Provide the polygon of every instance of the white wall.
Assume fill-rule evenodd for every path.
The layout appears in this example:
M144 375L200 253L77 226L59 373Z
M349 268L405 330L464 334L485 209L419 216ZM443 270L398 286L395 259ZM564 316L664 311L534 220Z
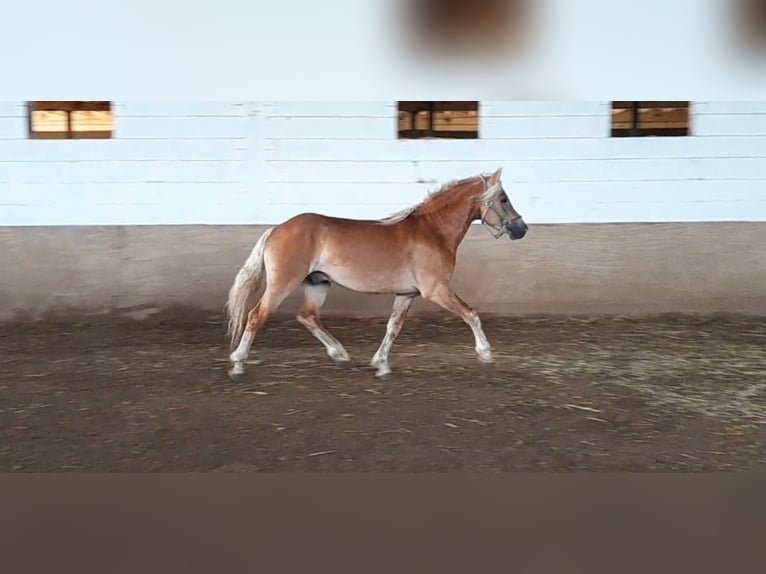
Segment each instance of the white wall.
M679 221L700 220L766 220L766 102L693 104L693 138L610 138L610 102L508 102L482 102L480 140L399 141L395 139L395 103L275 103L270 115L267 171L276 212L281 218L306 209L351 216L374 217L419 200L426 191L440 182L503 166L506 186L513 202L529 222Z
M766 102L692 102L692 137L644 138L609 138L609 102L481 102L480 140L396 140L396 102L282 102L180 103L115 103L115 139L86 141L27 140L25 110L21 102L0 105L0 225L183 224L273 223L307 210L348 217L377 218L416 202L443 181L502 167L510 198L530 223L642 221L685 221L766 220Z
M241 217L258 218L258 201L250 208L244 196L252 193L250 172L259 154L252 152L250 139L258 122L252 105L240 102L205 103L115 103L115 139L106 140L28 140L24 102L0 104L0 225L78 225L216 223L236 223Z

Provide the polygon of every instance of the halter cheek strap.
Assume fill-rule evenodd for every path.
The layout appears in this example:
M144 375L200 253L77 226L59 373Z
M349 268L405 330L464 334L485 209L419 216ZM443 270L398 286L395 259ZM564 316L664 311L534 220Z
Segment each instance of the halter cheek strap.
M497 215L499 220L502 221L502 217L493 204L495 201L482 201L483 204L481 212L481 223L488 231L494 239L498 239L503 235L507 233L507 231L504 226L496 227L490 224L486 220L486 214L490 209ZM480 178L483 184L483 191L485 194L488 189L488 184L484 175L479 175Z

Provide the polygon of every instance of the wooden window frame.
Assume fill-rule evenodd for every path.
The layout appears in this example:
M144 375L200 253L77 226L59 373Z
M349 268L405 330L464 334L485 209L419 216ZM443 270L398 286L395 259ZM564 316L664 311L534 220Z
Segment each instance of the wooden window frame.
M399 114L406 113L410 115L411 125L415 126L415 116L421 112L428 112L429 126L425 129L401 129L397 126L398 139L424 139L428 138L449 139L479 139L479 126L474 130L442 130L434 127L434 114L438 112L451 111L475 111L478 115L480 111L480 101L397 101L397 124L399 120Z
M79 111L107 111L113 113L112 101L27 101L27 116L28 138L33 139L112 139L114 134L113 128L109 130L75 131L72 126L72 113ZM48 132L35 130L33 124L33 115L34 111L44 111L67 112L67 131Z
M691 135L691 101L685 101L611 101L611 108L611 137L645 137L649 136L662 137L685 137ZM642 127L640 121L640 111L648 109L666 108L687 109L686 127ZM618 128L614 126L614 113L619 110L631 110L631 128Z

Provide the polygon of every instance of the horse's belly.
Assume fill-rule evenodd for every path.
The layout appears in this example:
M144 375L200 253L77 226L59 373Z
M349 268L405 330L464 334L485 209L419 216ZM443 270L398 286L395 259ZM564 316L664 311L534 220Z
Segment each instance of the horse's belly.
M403 242L394 229L370 224L359 223L352 225L347 224L340 229L332 228L324 233L321 253L313 269L324 272L333 282L352 290L365 293L409 293L417 291L409 256L409 242Z
M320 270L328 276L332 282L354 291L365 293L408 293L417 291L414 279L410 273L387 269L372 265L362 266L335 265L330 264L321 266Z

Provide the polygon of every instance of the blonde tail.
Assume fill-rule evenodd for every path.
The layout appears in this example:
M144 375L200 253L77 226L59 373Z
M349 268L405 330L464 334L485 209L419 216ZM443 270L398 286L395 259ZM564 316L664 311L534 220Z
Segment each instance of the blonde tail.
M264 255L265 245L274 228L269 228L261 235L244 264L238 272L230 289L226 306L228 317L228 334L231 338L232 348L241 336L244 329L249 302L252 295L259 289L263 279L264 265Z

